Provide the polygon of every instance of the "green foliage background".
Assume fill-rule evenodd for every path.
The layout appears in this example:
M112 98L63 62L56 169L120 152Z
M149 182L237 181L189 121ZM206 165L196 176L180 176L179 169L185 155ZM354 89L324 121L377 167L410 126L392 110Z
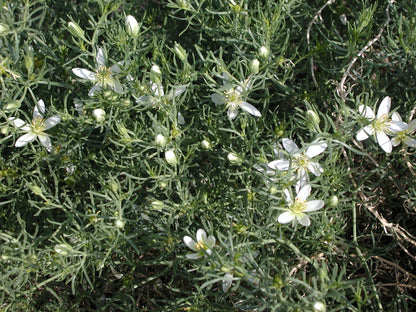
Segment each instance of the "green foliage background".
M183 0L169 1L51 0L1 1L0 25L4 27L0 35L1 128L0 163L0 311L317 311L313 303L324 302L328 311L411 311L415 310L416 202L414 148L396 147L391 154L384 153L375 141L357 142L354 138L363 121L357 110L359 105L377 106L386 95L392 97L392 107L408 122L415 113L416 5L411 0L385 1L267 1ZM280 225L276 219L285 205L283 189L293 186L288 174L276 173L274 181L255 166L277 159L282 138L289 138L304 148L317 139L326 140L328 147L318 160L325 170L320 177L311 176L312 198L325 200L325 208L311 215L311 227ZM39 98L45 101L48 116L58 114L63 120L49 132L54 147L50 153L37 141L19 149L13 145L21 133L7 119L14 116L28 121ZM73 75L72 68L94 68L97 48L104 49L109 66L123 60L127 64L120 76L124 94L106 90L91 97L87 96L92 84ZM226 71L237 85L250 76L255 81L246 99L263 114L259 119L241 111L233 122L227 118L226 107L213 104L211 94L224 91L221 76ZM189 251L183 242L184 235L194 236L199 227L217 238L212 259L189 260L185 257ZM152 66L158 64L165 93L185 85L185 93L173 99L159 97L154 108L136 102L138 97L151 94ZM133 15L141 25L138 38L130 38L125 29L125 15ZM222 292L223 274L233 271L235 279L228 293ZM179 163L173 167L165 161L164 152L173 148ZM86 35L77 37L67 28L70 21L77 23ZM97 122L91 112L99 107L107 112L104 122ZM154 144L157 133L168 139L165 148ZM227 153L236 153L241 161L233 165L227 159ZM250 72L250 61L259 59L259 73ZM186 52L186 61L174 49L180 45ZM308 117L307 110L317 113L319 123ZM261 57L258 49L266 47L270 55ZM203 140L209 141L209 149L200 144ZM184 116L185 125L178 118L178 111ZM83 103L81 112L73 104ZM333 195L340 200L333 206Z

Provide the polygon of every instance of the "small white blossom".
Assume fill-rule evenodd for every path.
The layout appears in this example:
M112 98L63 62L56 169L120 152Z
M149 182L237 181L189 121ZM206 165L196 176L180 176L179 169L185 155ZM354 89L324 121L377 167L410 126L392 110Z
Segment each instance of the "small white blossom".
M366 140L371 135L375 134L377 142L380 146L386 153L390 153L392 150L392 142L388 136L400 131L406 130L406 124L401 121L395 121L389 118L389 113L391 105L391 98L387 95L381 102L377 112L377 117L373 110L368 106L360 105L358 109L359 113L369 121L369 124L361 129L359 131L356 136L357 140L360 141Z
M311 187L309 184L304 186L298 191L294 201L288 189L283 190L286 197L286 201L288 205L287 210L278 216L278 222L284 224L292 222L298 222L304 226L309 226L311 222L306 212L310 212L320 210L324 205L324 201L320 200L316 200L306 201L311 192Z
M223 74L223 79L224 84L231 85L222 93L224 94L215 93L211 95L211 99L215 104L220 105L225 104L228 108L227 115L230 120L232 120L236 118L238 114L238 108L240 108L252 115L257 117L261 117L261 113L252 105L244 101L245 94L251 88L251 83L248 79L237 86L229 82L226 74Z
M410 147L416 148L416 140L408 135L412 134L416 129L416 120L411 120L408 124L404 123L406 127L406 129L401 131L395 132L394 135L391 140L393 147L397 146L402 142ZM395 111L392 115L392 120L398 122L402 122L402 119L400 115L396 112Z
M166 104L186 91L186 86L182 85L172 87L172 89L165 95L164 89L162 85L152 82L150 88L152 92L148 95L143 95L136 98L136 103L141 104L149 105L151 107L156 107L158 103ZM178 119L184 123L183 117L178 113Z
M211 235L207 237L206 231L202 229L198 229L196 235L197 242L195 242L192 238L188 236L184 236L183 240L186 245L192 250L196 252L197 253L188 254L185 256L189 259L197 259L202 257L206 255L211 255L212 253L211 249L214 248L216 240L214 236Z
M297 189L307 184L309 180L308 172L312 172L315 176L320 176L323 171L322 167L319 163L312 161L312 158L324 152L327 147L326 143L322 141L315 141L305 149L301 149L291 140L287 138L283 138L282 143L285 150L289 153L291 158L290 160L282 159L275 160L267 164L272 170L277 170L284 171L291 170L295 175L297 182Z
M45 105L43 100L39 100L37 104L34 108L32 121L28 124L19 118L11 117L8 120L13 123L15 127L28 133L20 137L15 143L15 147L22 147L38 138L41 144L49 150L51 150L52 146L49 135L43 132L55 126L60 122L61 118L57 115L52 116L45 120L43 115L45 114Z
M121 72L120 66L122 66L124 62L119 62L111 67L107 67L105 58L103 50L99 48L96 55L96 66L95 71L91 71L87 69L79 68L75 68L71 70L75 75L79 77L90 81L94 83L94 86L90 90L88 94L89 96L93 96L96 92L108 87L117 93L121 94L124 91L121 84L115 76Z

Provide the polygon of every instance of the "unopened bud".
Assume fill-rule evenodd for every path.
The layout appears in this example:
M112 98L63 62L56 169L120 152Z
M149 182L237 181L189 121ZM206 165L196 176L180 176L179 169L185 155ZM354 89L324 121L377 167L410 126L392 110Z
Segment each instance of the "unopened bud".
M162 210L164 207L164 203L162 201L156 200L152 202L151 205L154 210Z
M314 303L313 308L314 312L326 312L326 308L325 304L319 301Z
M117 219L116 219L114 223L115 227L119 229L123 229L125 224L124 220L120 218L119 218Z
M153 65L151 68L151 79L154 83L159 84L160 84L162 79L161 78L161 74L162 74L160 69L158 65Z
M237 164L241 163L241 159L239 157L236 153L231 152L227 154L227 158L230 163L233 164Z
M0 35L1 35L5 33L9 30L8 26L5 24L0 24Z
M129 36L133 37L137 37L139 32L139 25L137 21L133 16L129 15L126 18L125 22L126 26L126 30Z
M68 23L68 29L71 33L71 34L75 36L75 37L84 38L84 32L81 28L77 23L71 21L71 22Z
M263 46L261 46L258 51L259 56L263 58L267 58L269 55L269 51L267 47Z
M260 63L258 59L254 59L250 62L249 66L251 74L255 75L256 74L259 72L259 67Z
M173 166L177 164L178 162L177 158L175 154L174 149L172 149L165 152L165 158L168 164L172 165Z
M328 200L327 202L327 206L332 208L337 206L339 201L337 196L336 195L332 195Z
M100 123L104 121L105 119L106 112L102 109L94 109L92 113L92 114L96 121Z
M154 144L160 147L164 147L165 146L167 142L166 137L161 134L157 134L159 135L156 135L154 143L156 143Z
M70 254L73 250L71 246L67 244L58 244L54 246L54 248L55 252L61 255L66 256Z
M178 56L181 61L185 63L187 60L187 54L186 52L180 44L176 43L175 42L174 51L177 56Z
M207 140L203 140L201 143L202 148L206 150L212 149L211 148L211 143Z
M320 119L318 114L314 111L312 110L308 110L306 113L306 118L310 124L315 129L318 131L320 131L320 126L319 128L320 123Z
M5 110L9 113L16 111L20 106L20 103L18 101L14 101L14 102L9 103L5 106Z
M27 50L27 52L24 58L24 62L28 72L28 76L30 76L32 74L34 65L34 61L33 48L31 47L30 46Z

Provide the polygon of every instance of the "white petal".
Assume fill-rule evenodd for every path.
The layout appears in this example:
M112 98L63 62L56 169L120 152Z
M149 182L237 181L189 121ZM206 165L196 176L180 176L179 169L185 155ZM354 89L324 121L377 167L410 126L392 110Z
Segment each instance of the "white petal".
M309 162L307 167L309 171L313 173L316 176L320 176L323 171L324 171L322 167L319 163L315 162Z
M307 185L303 186L298 193L296 197L296 199L299 199L303 201L306 201L307 197L310 195L311 191L311 187L308 183Z
M9 117L8 120L13 123L15 127L23 130L27 130L22 128L27 128L28 126L28 130L30 130L30 126L29 128L28 125L24 121L19 118L11 117Z
M400 115L398 114L400 113L395 112L393 112L391 116L391 119L394 121L400 121L401 123L402 119Z
M117 65L120 63L113 65L110 67L110 71L113 73L119 74L121 72L121 68Z
M220 105L225 104L226 100L226 97L225 96L220 94L215 93L211 95L211 99L215 104Z
M279 215L278 220L279 223L284 224L290 223L295 217L295 215L290 211L286 211Z
M177 120L179 125L183 125L185 124L185 120L181 113L179 111L178 113Z
M88 94L90 97L94 95L97 92L101 90L101 87L98 83L96 84L90 89Z
M416 131L416 120L413 120L409 122L407 131L410 133L414 131L415 129Z
M416 148L416 140L412 138L408 137L405 137L403 141L404 143L410 147L415 148Z
M44 114L45 114L45 105L43 101L44 100L39 100L37 104L36 106L35 104L33 115L33 119L38 119L36 118L42 119Z
M310 158L312 158L322 153L327 148L327 144L323 142L316 142L318 143L313 143L313 144L309 146L305 154Z
M367 132L363 129L359 130L356 136L356 138L358 141L362 141L367 139L369 136Z
M191 249L195 251L197 251L199 250L195 247L196 243L192 238L188 236L184 236L183 239L184 243Z
M239 103L239 106L245 111L252 115L257 117L261 117L261 113L252 105L246 102L243 101Z
M205 242L208 247L210 248L214 248L216 241L215 237L211 235L206 239L206 241Z
M267 165L271 168L277 170L285 171L289 170L290 166L290 161L288 160L276 160L271 162Z
M75 75L81 78L86 79L91 81L95 81L96 76L95 73L89 70L81 68L76 68L72 69L72 71Z
M389 124L388 129L393 132L397 132L406 130L408 129L408 125L406 123L399 121L391 121Z
M226 273L222 282L222 288L224 293L226 293L228 291L232 284L233 278L233 274L231 273Z
M287 138L283 138L282 141L284 147L286 151L292 155L294 155L299 153L299 149L297 145L291 140Z
M309 178L308 174L305 169L300 169L298 173L296 184L295 183L296 192L299 193L300 189L301 189L309 183Z
M401 142L399 138L397 137L393 137L391 140L392 146L394 147L398 146Z
M191 253L193 254L188 254L185 256L189 259L193 259L192 260L198 259L202 257L202 254L200 253Z
M391 98L388 96L386 96L382 101L378 109L377 114L377 119L378 119L385 115L389 115L388 114L390 110L391 104Z
M288 204L292 204L293 202L292 197L289 190L288 189L284 189L284 191L283 191L285 195L286 199L286 201Z
M52 146L49 136L46 134L38 134L37 136L42 145L48 149L50 149Z
M376 134L377 141L382 149L387 153L391 153L392 149L392 144L389 137L383 132L381 131L377 131Z
M369 106L361 105L360 105L358 109L359 113L366 118L371 120L375 118L375 115L373 111Z
M154 83L152 83L151 88L152 91L155 96L159 96L163 97L164 95L164 89L162 85Z
M310 223L310 219L306 214L302 214L299 218L298 216L297 219L301 225L306 226L310 226L311 222Z
M30 132L26 134L18 138L18 139L15 143L15 147L20 147L24 146L29 143L35 140L36 138L36 134Z
M186 86L176 86L172 88L167 96L167 99L170 100L177 97L186 91Z
M123 89L121 84L118 80L114 79L112 79L112 84L113 84L112 88L116 93L121 94L123 93Z
M96 57L96 61L97 65L101 66L105 66L106 65L105 63L105 59L103 50L100 47L97 51Z
M306 203L307 207L304 211L305 212L317 211L317 210L321 209L324 205L324 201L320 200L312 200Z
M49 118L44 122L45 128L44 130L47 130L57 125L61 120L61 118L59 116L55 115Z
M227 112L227 115L230 120L232 120L236 118L238 114L238 112L237 108L234 108L230 107Z
M200 242L206 242L207 240L207 236L205 230L201 229L198 229L196 235L197 241Z

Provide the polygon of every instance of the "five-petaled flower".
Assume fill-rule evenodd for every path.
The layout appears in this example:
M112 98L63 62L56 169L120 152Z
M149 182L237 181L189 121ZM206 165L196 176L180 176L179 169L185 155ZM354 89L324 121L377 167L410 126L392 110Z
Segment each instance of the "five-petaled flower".
M306 201L309 196L311 192L311 187L309 184L304 186L298 191L294 201L288 189L284 189L284 193L286 197L286 201L288 205L287 210L278 216L278 222L284 224L298 221L301 225L305 226L309 226L311 222L306 212L310 212L320 210L324 205L324 201L320 200L316 200Z
M19 118L11 117L8 120L13 123L15 127L26 132L28 132L19 138L15 143L15 147L22 147L38 138L41 144L49 150L51 150L52 146L49 136L43 131L45 131L55 126L59 123L61 119L58 115L54 115L45 120L44 116L45 112L45 105L43 100L39 100L37 104L34 108L32 121L28 124Z
M360 129L356 136L357 140L360 141L366 140L371 135L375 134L377 141L380 146L386 153L390 153L392 150L392 144L391 139L387 136L395 133L406 130L407 125L401 121L393 120L389 117L389 113L391 105L391 98L387 95L381 102L377 112L377 117L373 110L368 106L364 105L360 105L358 109L359 113L369 121L369 124L364 127Z
M237 86L229 81L228 75L224 73L223 78L224 85L230 86L221 94L217 93L211 94L211 99L215 104L220 105L225 104L228 108L227 115L230 120L232 120L236 118L238 114L238 108L240 108L252 115L257 117L261 117L261 113L255 107L244 100L245 94L250 89L251 85L250 79L246 80Z
M100 48L98 48L96 56L96 67L94 72L87 69L80 68L76 68L72 69L73 73L77 76L81 78L86 79L95 83L88 93L89 96L93 96L96 92L101 90L101 88L105 88L109 87L111 89L115 92L121 94L123 91L122 85L115 76L115 74L120 74L121 70L119 66L123 66L124 62L119 62L111 67L107 67L105 58L103 50Z
M394 135L391 140L393 146L397 146L402 142L410 147L416 148L416 139L413 138L408 135L412 134L416 129L416 120L411 120L408 124L404 123L406 125L406 129L401 131L395 132ZM391 117L393 121L403 122L401 116L396 112L394 112Z
M212 251L211 250L215 245L216 240L214 236L211 235L207 237L205 230L201 229L198 229L196 235L197 242L195 242L192 238L188 236L184 236L183 240L186 245L192 250L196 252L197 253L188 254L185 256L189 259L197 259L202 257L206 255L211 255Z
M323 171L323 169L319 163L312 161L312 158L322 153L327 148L327 144L322 141L315 141L305 149L301 149L291 140L287 138L283 138L282 143L284 148L290 155L291 159L279 159L273 161L267 164L271 169L276 170L285 171L290 170L295 173L295 177L297 181L297 189L301 188L309 182L308 172L312 172L316 176L320 176Z

